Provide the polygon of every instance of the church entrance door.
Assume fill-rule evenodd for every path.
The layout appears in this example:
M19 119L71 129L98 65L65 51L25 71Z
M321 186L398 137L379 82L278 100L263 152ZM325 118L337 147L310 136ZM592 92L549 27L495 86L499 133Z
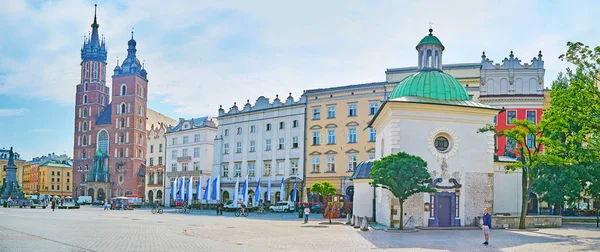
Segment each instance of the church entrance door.
M440 196L438 199L438 210L437 214L438 220L438 225L441 227L447 227L451 226L451 197L449 196Z

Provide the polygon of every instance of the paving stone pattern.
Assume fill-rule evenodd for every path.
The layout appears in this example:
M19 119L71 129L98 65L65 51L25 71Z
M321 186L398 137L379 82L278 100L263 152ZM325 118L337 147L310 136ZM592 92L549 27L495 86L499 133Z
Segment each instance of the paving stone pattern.
M191 214L179 214L169 209L162 215L152 215L149 210L119 211L104 211L100 208L85 207L78 210L58 210L54 212L47 209L0 209L0 251L363 251L375 249L384 249L393 251L563 251L600 250L600 230L590 225L579 225L561 229L543 229L539 231L508 231L495 229L491 231L491 244L487 247L482 244L482 234L480 230L447 230L421 231L413 233L403 233L372 230L363 232L345 225L322 225L317 222L327 221L313 215L308 224L304 224L293 214L270 213L266 215L258 215L252 212L248 218L234 217L232 213L227 213L223 216L215 216L213 211L196 211Z

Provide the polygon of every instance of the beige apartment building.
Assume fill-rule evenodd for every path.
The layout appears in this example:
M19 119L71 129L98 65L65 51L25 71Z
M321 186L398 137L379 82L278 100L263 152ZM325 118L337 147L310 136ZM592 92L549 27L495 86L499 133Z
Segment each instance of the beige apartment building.
M381 103L398 82L417 71L417 67L386 69L386 82L370 83L309 90L304 91L307 101L306 112L306 125L305 174L304 195L303 200L310 201L316 201L316 195L311 194L309 189L314 183L327 181L333 184L336 188L343 201L352 201L354 190L353 184L350 179L358 163L375 158L375 130L366 128L373 115L377 112ZM481 63L443 64L444 71L458 79L465 87L473 100L477 100L479 95L480 71Z

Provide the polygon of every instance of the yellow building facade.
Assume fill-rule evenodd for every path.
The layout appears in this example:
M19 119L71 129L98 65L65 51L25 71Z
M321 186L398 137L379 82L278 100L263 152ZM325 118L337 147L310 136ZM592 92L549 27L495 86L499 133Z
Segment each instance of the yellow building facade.
M354 189L353 184L350 179L358 163L375 158L375 148L376 132L372 129L366 128L369 122L377 111L381 103L400 80L416 72L416 67L388 69L386 73L386 82L382 82L352 85L329 88L306 90L304 95L307 99L306 118L305 185L303 201L315 201L317 196L310 193L309 189L314 183L328 181L336 187L338 195L344 195L343 201L351 201ZM478 100L480 77L480 63L443 65L444 71L456 77L467 90L473 100Z
M47 195L63 197L72 195L73 171L72 166L69 162L65 161L55 160L49 160L45 162L38 165L39 175L39 194L47 194Z
M38 188L39 182L38 184L39 175L38 173L39 163L31 161L27 161L23 166L23 176L22 189L25 194L30 195L37 194L38 190Z

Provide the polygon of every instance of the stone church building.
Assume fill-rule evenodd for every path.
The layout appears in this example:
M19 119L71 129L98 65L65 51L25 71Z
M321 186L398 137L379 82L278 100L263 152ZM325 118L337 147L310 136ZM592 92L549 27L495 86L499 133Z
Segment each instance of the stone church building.
M416 47L418 54L418 71L400 81L391 92L371 121L369 126L377 131L376 142L376 159L399 152L405 152L422 157L427 163L432 180L429 186L435 189L436 193L419 193L410 197L404 204L405 221L412 215L417 226L467 226L474 225L483 208L494 206L494 169L494 138L492 133L476 133L479 129L492 122L501 109L496 107L473 101L463 86L452 76L443 71L442 64L444 46L430 29L428 35L424 37ZM385 225L399 227L399 201L392 193L379 187L374 189L368 185L368 171L360 171L367 166L360 164L354 175L355 195L354 209L356 215L373 217L374 211L378 222ZM377 205L373 212L373 204Z

